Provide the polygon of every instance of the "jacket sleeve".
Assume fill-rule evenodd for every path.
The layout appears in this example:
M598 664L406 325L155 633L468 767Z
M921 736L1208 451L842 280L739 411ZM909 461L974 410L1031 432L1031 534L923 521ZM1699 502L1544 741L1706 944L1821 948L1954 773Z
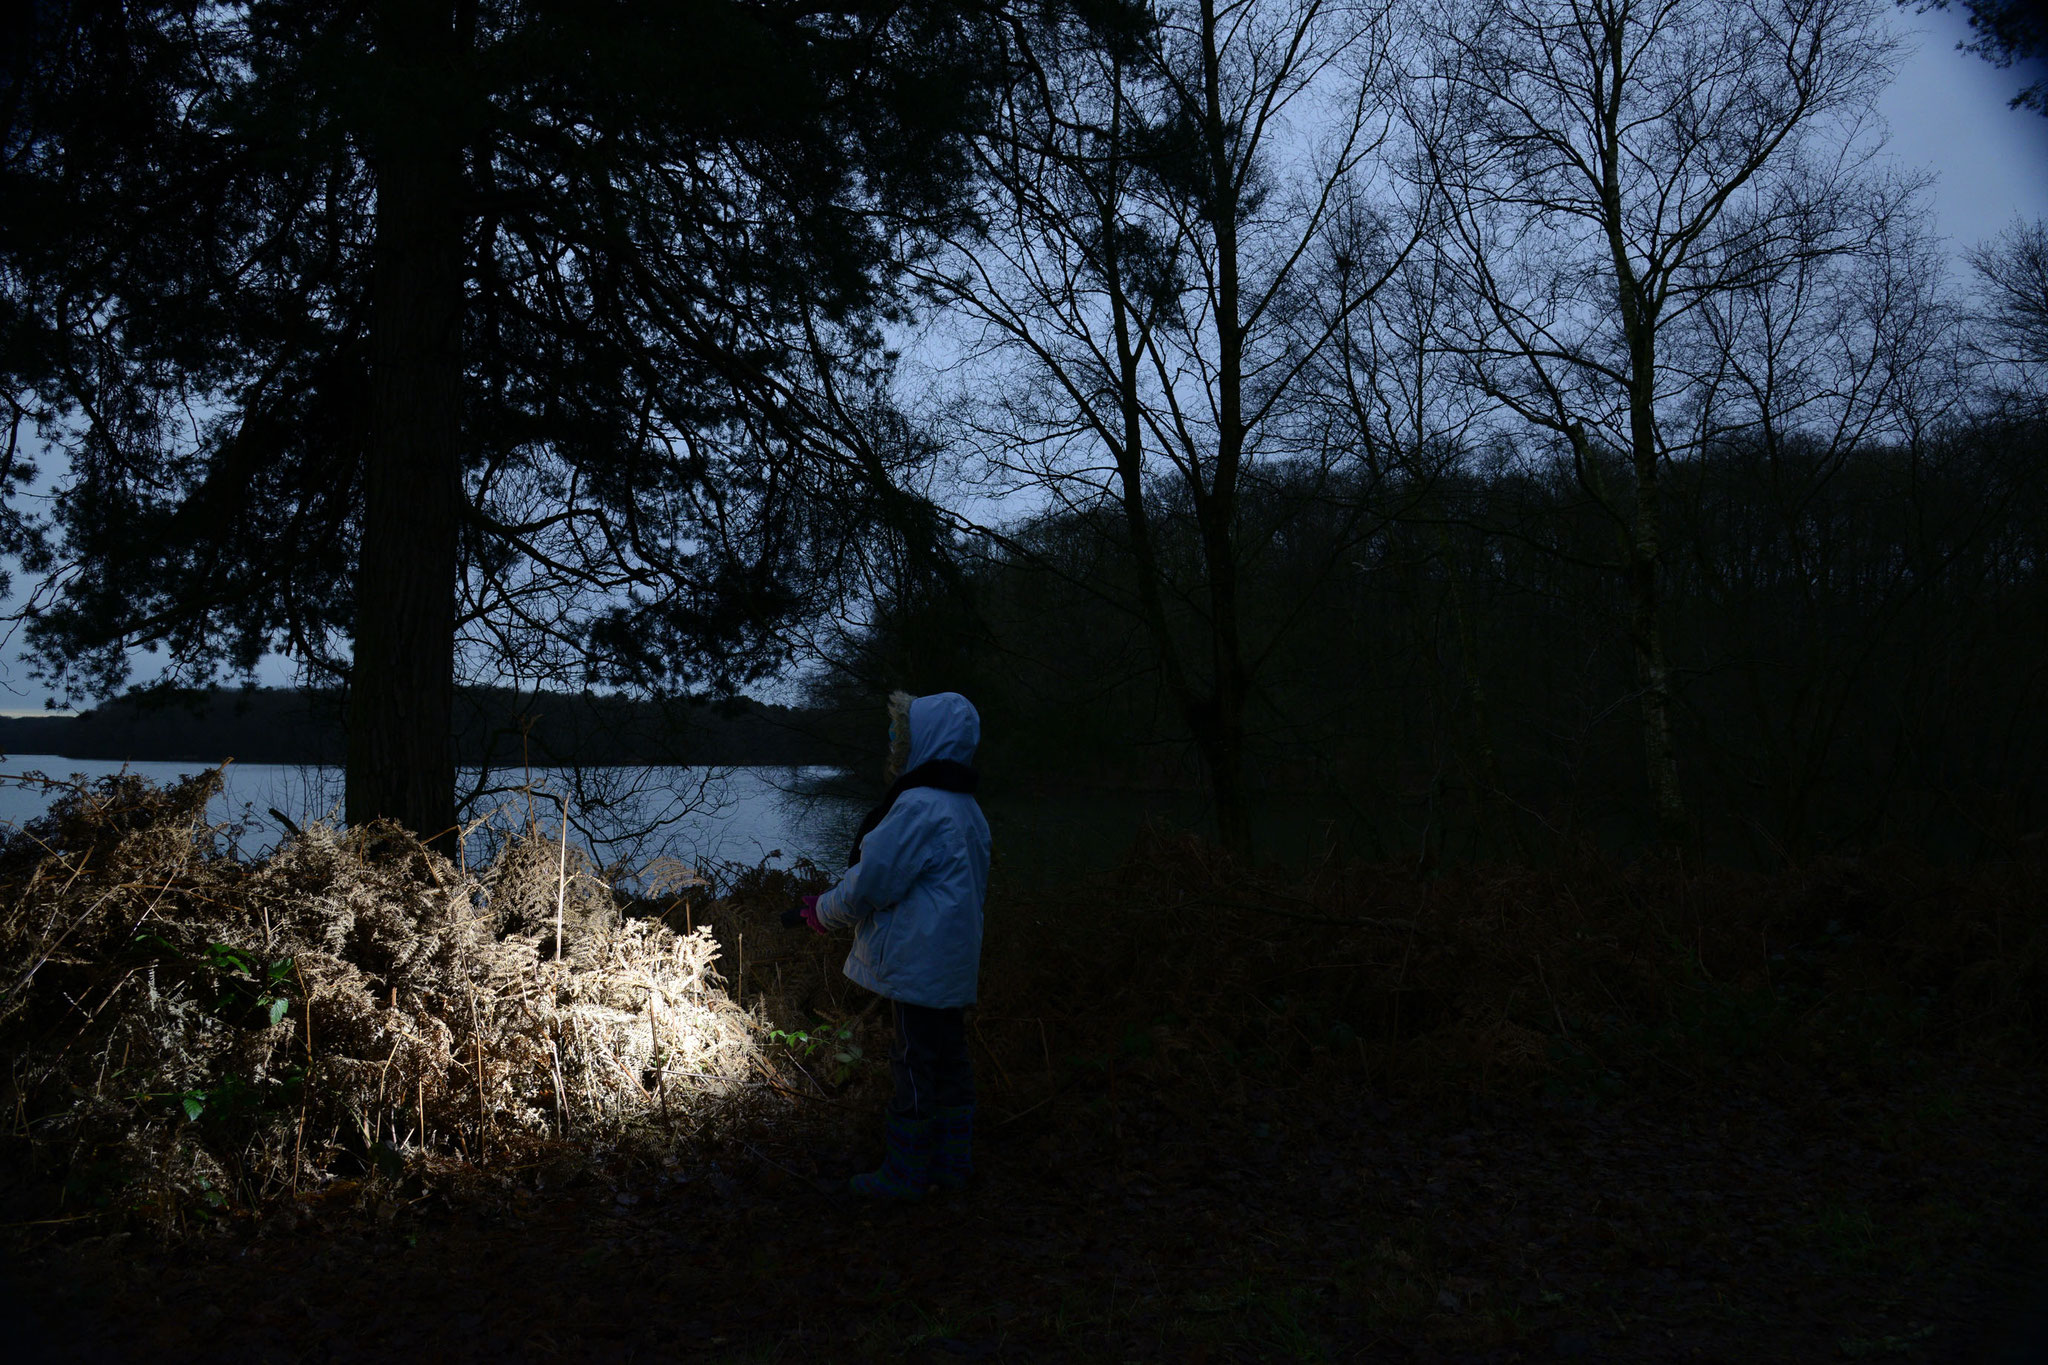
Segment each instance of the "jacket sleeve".
M876 910L888 909L900 902L932 861L939 847L939 823L917 809L916 803L899 800L893 809L862 841L860 861L847 870L837 885L820 897L816 908L820 924L829 929L849 927Z

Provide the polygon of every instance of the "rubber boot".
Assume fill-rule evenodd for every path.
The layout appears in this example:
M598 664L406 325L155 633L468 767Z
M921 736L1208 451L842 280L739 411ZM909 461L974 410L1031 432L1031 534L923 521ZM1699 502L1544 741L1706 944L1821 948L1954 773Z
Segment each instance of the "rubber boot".
M855 1194L880 1199L913 1202L923 1198L930 1183L933 1152L933 1120L906 1118L891 1114L887 1118L885 1159L877 1170L852 1177L848 1188Z
M931 1183L942 1191L957 1191L965 1189L973 1173L971 1145L974 1105L969 1105L937 1109L933 1122L934 1152L930 1175Z

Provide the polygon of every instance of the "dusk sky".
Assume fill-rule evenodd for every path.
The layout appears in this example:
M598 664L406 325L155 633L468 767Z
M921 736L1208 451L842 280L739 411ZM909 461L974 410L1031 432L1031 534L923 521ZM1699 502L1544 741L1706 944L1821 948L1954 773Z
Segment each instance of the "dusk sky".
M1937 230L1957 253L2007 227L2016 216L2029 220L2048 216L2048 117L2007 107L2014 94L2037 76L2032 70L1998 68L1974 54L1956 51L1956 44L1968 37L1967 21L1953 10L1917 15L1895 11L1901 30L1917 39L1918 49L1904 61L1898 78L1880 105L1890 127L1892 151L1902 165L1937 172L1933 203Z
M1880 107L1890 129L1890 150L1903 167L1932 171L1938 177L1931 197L1936 231L1948 241L1955 272L1963 273L1962 253L2020 219L2048 218L2048 117L2008 106L2013 95L2036 76L2030 68L2000 69L1974 54L1958 51L1955 44L1969 36L1966 20L1953 10L1919 14L1895 8L1892 19L1914 45ZM0 714L42 714L46 693L30 680L15 638L0 644ZM269 660L260 671L260 681L276 686L292 682L291 668L281 660ZM138 658L137 681L155 674L148 658Z

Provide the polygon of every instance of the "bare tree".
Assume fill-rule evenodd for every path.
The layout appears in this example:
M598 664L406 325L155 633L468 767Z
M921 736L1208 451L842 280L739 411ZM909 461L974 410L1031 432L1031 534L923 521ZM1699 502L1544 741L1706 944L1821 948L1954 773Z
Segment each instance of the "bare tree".
M1704 664L1745 678L1758 741L1748 754L1725 733L1713 737L1738 768L1734 779L1770 797L1776 807L1773 844L1788 851L1805 840L1816 793L1836 754L1842 725L1893 627L1939 575L1940 561L1901 553L1845 561L1844 547L1863 544L1868 533L1852 522L1894 480L1907 485L1928 452L1929 436L1957 406L1963 387L1956 359L1954 310L1943 292L1940 251L1907 187L1891 187L1845 208L1820 229L1849 234L1849 248L1816 241L1768 275L1705 299L1672 348L1674 368L1690 356L1699 467L1687 491L1711 486L1729 507L1688 509L1695 539L1682 559L1688 601L1741 625ZM1829 489L1854 466L1850 489Z
M1474 382L1518 419L1550 434L1568 453L1581 486L1613 522L1626 592L1649 785L1660 837L1675 846L1688 829L1672 730L1673 687L1662 616L1663 469L1708 434L1702 390L1715 372L1678 340L1711 301L1776 278L1802 260L1850 251L1872 218L1871 158L1879 144L1865 120L1895 54L1882 0L1441 0L1423 22L1443 86L1428 108L1427 143L1447 214L1443 248L1462 276L1467 308L1448 322Z
M1203 762L1221 840L1236 850L1250 846L1244 789L1247 709L1260 665L1287 623L1245 621L1239 585L1267 530L1247 525L1243 494L1264 461L1302 454L1296 421L1313 363L1349 312L1369 299L1409 245L1379 172L1396 125L1386 95L1391 53L1385 0L1188 0L1117 28L1141 10L1103 10L1095 21L1020 25L1015 31L1019 77L1010 88L998 135L984 145L983 230L955 240L956 255L926 281L967 323L963 348L975 376L960 435L984 454L995 490L1069 509L1115 508L1120 515L1085 522L1115 526L1133 590L1116 604L1142 623L1170 698ZM1162 518L1191 517L1199 553L1179 563L1163 550ZM1340 225L1358 250L1334 278L1325 244Z
M1453 745L1454 763L1462 772L1475 831L1493 823L1515 835L1502 810L1507 798L1491 736L1491 707L1482 676L1482 649L1469 592L1472 583L1457 563L1451 529L1456 512L1446 495L1487 433L1491 401L1465 378L1463 356L1446 336L1442 321L1455 304L1461 281L1445 252L1428 248L1412 252L1380 289L1369 307L1346 309L1318 365L1320 438L1327 448L1349 453L1354 474L1348 494L1371 501L1377 514L1363 528L1374 533L1394 520L1414 525L1429 535L1443 611L1415 613L1433 629L1448 627L1455 644L1430 679L1450 683L1466 742ZM1332 268L1340 274L1349 265L1349 244L1342 236L1334 242ZM1372 571L1362 557L1353 564L1359 573Z
M2038 413L2048 404L2048 219L2031 222L2016 221L1997 237L1973 249L1967 256L1979 283L1979 298L1975 311L1972 353L1991 372L1991 387L2000 395Z

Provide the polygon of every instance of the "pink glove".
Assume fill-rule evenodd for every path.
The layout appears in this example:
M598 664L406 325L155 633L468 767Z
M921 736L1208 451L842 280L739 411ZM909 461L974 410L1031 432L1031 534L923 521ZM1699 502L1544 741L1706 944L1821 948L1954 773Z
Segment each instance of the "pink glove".
M816 909L819 895L805 895L801 898L802 906L800 914L804 922L814 931L821 934L828 932L818 919Z

